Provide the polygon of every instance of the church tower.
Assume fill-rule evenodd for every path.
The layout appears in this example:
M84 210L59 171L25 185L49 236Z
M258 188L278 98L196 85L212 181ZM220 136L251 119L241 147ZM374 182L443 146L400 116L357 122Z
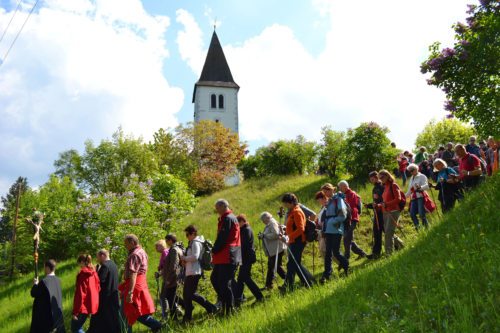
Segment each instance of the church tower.
M230 129L239 135L238 120L238 96L239 87L234 81L216 32L214 30L206 58L200 78L194 87L193 97L192 101L194 104L194 121L209 120L222 123L225 127Z

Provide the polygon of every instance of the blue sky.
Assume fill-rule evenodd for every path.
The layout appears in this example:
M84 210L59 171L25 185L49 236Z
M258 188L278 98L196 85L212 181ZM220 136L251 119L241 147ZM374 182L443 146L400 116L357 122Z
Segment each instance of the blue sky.
M411 148L417 134L430 119L443 117L444 96L440 91L427 85L418 68L433 41L442 41L445 45L453 42L452 24L465 18L466 4L474 0L368 1L311 0L297 1L257 0L253 1L107 0L47 0L40 3L8 57L0 68L0 194L4 193L18 176L26 176L34 187L43 184L53 170L52 164L60 152L73 148L81 150L86 139L97 141L110 137L120 125L128 133L150 139L154 131L190 121L193 115L192 90L200 72L216 19L218 33L235 80L239 84L240 136L254 149L273 140L304 135L310 139L319 140L321 126L330 125L339 131L356 126L361 122L374 120L390 128L391 138L403 148ZM25 0L0 45L1 60L21 25L33 0ZM0 0L0 33L5 30L18 0Z

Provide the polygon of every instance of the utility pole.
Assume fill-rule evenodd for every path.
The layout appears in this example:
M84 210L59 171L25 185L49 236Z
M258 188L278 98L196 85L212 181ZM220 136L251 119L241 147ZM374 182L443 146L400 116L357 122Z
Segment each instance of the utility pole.
M15 255L17 236L17 225L19 214L20 198L22 181L18 182L16 200L16 204L15 215L13 224L12 243L12 250L11 265L10 278L12 278L14 273L15 261Z

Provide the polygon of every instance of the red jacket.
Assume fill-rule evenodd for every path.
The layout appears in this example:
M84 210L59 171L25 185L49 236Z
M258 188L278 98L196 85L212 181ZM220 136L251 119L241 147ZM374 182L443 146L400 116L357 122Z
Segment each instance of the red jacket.
M121 284L120 284L118 288L120 292L123 306L123 310L128 323L132 327L139 317L152 314L155 312L154 302L149 291L145 274L138 274L136 278L136 282L134 286L132 297L132 303L129 303L125 300L130 289L130 279L128 278Z
M289 238L289 244L294 243L300 237L302 242L306 242L305 229L306 223L306 219L305 215L299 205L296 205L289 213L286 226L286 233Z
M234 215L230 210L218 218L218 231L216 240L212 249L212 264L241 264L242 260L241 255L241 249L240 232L239 223Z
M399 205L401 198L399 187L396 183L389 181L384 185L385 187L382 197L383 197L383 202L385 203L385 207L383 209L384 212L398 211L400 210Z
M73 315L84 314L94 314L97 312L99 305L99 301L100 283L98 275L96 271L92 269L87 267L83 267L80 271L77 276L74 298L73 311Z
M359 222L359 208L361 204L361 200L358 194L349 188L344 194L345 196L345 200L349 205L351 208L351 220Z

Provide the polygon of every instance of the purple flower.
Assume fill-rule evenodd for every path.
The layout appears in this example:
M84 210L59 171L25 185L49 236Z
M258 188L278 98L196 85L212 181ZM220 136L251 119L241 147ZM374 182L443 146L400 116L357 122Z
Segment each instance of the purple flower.
M433 85L435 82L436 81L432 78L426 80L428 85Z
M458 43L462 46L466 46L470 45L470 42L466 40L462 40Z
M431 70L436 71L434 70L438 70L443 63L444 62L444 58L442 56L438 56L434 58L433 58L427 62L427 64Z
M460 54L460 59L463 60L467 60L469 56L469 53L468 52L464 50L464 52L463 50Z
M467 27L464 23L460 22L458 22L455 28L455 30L458 34L462 34L466 32L467 28Z
M147 179L146 185L147 183L148 186L152 186L153 184L153 183L152 179Z
M441 53L442 53L443 57L448 58L446 57L451 57L456 54L456 51L454 49L450 48L447 48L443 49Z
M92 240L90 236L86 236L85 240L87 243L91 243Z
M482 6L486 6L492 1L490 0L481 0L479 1Z
M448 111L453 112L457 110L456 107L452 101L447 100L444 104L444 109Z
M125 192L124 195L126 197L133 198L135 194L133 193L135 192L129 191Z
M113 246L112 249L112 251L116 251L119 250L119 246Z
M447 114L446 117L448 119L453 119L454 117L454 115L450 113L451 114Z
M468 4L467 7L468 8L466 12L468 14L473 14L475 9L478 7L476 5Z
M106 237L104 240L104 243L109 245L111 242L111 238L110 237Z

